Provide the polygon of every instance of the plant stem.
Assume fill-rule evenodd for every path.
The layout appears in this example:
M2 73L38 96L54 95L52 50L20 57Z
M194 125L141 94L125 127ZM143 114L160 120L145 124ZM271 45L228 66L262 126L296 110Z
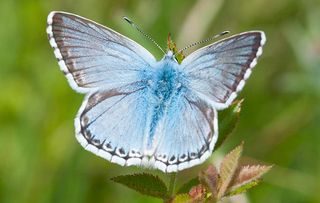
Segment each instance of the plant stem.
M176 179L177 173L173 173L171 174L170 175L169 191L169 194L172 196L174 196L175 189Z

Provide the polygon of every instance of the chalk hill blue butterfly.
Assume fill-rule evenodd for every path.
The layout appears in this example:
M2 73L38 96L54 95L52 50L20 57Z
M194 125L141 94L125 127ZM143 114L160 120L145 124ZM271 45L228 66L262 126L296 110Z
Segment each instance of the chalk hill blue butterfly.
M242 89L257 62L257 58L262 54L262 47L267 39L263 31L252 31L239 34L221 40L199 49L189 55L179 64L171 50L167 52L159 62L144 48L132 40L110 29L85 18L73 14L62 12L50 12L47 21L47 33L60 67L67 78L70 85L75 91L86 94L85 98L75 119L76 137L80 144L87 150L109 161L122 165L148 165L167 173L179 171L202 163L211 155L218 137L218 124L217 111L228 107Z

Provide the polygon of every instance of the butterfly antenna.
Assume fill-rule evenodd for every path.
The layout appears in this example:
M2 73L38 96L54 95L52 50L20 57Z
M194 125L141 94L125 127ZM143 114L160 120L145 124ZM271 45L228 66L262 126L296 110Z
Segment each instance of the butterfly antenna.
M181 52L185 51L185 50L197 45L210 41L214 39L222 36L229 33L229 31L224 31L218 34L208 38L195 43L191 44L184 48L179 50L177 53L181 53Z
M144 36L151 41L165 54L164 50L161 47L156 41L143 31L136 25L133 21L126 17L124 17L122 18L126 21L133 27L138 31Z

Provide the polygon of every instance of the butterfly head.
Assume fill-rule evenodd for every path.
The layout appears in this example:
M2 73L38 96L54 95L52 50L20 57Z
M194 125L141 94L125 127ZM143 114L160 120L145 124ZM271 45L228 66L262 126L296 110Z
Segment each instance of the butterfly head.
M170 60L176 62L174 63L178 63L178 62L174 54L170 49L165 55L164 58L166 60Z
M165 57L172 58L174 58L174 55L172 51L170 50L166 53Z

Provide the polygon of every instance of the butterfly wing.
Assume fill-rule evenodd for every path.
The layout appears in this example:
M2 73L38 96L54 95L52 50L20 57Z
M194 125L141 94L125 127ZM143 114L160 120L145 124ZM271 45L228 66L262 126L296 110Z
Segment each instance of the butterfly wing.
M170 173L182 170L204 162L211 154L218 137L218 130L217 111L205 102L192 93L187 91L188 92L173 99L166 112L166 114L160 122L154 136L159 138L157 147L154 154L155 161L154 166L162 171Z
M222 109L228 107L242 88L246 79L250 76L251 70L256 64L256 60L262 54L262 47L265 42L265 37L263 32L246 32L217 42L196 51L183 60L181 66L187 81L184 85L186 90L179 98L173 99L166 112L165 119L161 120L157 131L159 139L157 148L154 156L156 167L166 172L173 172L182 170L204 162L211 154L218 137L218 128L217 113L216 109Z
M48 15L47 24L47 32L51 46L54 48L54 52L60 67L66 76L72 88L79 92L86 93L98 89L111 89L132 84L142 80L144 72L148 72L155 62L155 58L148 51L138 44L126 37L108 28L89 20L76 15L62 12L52 12Z
M127 90L117 89L96 92L88 95L83 103L75 120L76 132L76 136L81 145L87 150L92 152L97 155L114 163L122 165L140 165L143 157L143 146L147 121L146 115L148 114L149 105L146 101L146 89L142 87L128 92Z
M192 53L183 60L181 65L184 70L185 71L189 81L189 85L188 87L204 100L210 103L215 109L223 109L229 106L236 96L238 92L242 90L246 80L250 76L252 69L257 64L257 59L262 53L262 47L266 41L265 34L259 31L251 31L232 36L202 48Z
M48 24L47 31L51 45L54 49L55 55L59 62L60 67L66 76L72 88L79 92L87 94L75 120L76 134L77 139L84 148L112 162L122 165L139 165L141 161L144 139L145 135L146 117L148 107L148 103L145 97L146 78L152 75L155 59L148 51L133 41L112 30L87 19L72 14L61 12L51 12L48 17Z

